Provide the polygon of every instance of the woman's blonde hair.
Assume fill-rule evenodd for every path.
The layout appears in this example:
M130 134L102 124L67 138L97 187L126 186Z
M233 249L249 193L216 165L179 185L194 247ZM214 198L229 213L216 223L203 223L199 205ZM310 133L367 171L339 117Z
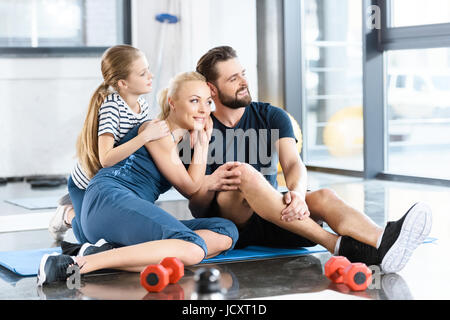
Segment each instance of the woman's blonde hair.
M177 95L180 88L183 83L190 81L201 81L206 82L206 78L198 72L193 71L191 72L184 72L177 75L170 80L168 87L162 90L158 93L158 101L161 111L158 117L159 119L163 120L167 119L170 113L170 106L168 101L169 97L173 99L177 99Z
M104 81L95 91L90 100L88 110L81 133L79 134L76 145L77 156L82 167L89 178L92 178L102 166L99 159L98 146L98 116L100 107L103 103L107 96L111 93L110 88L118 91L118 84L119 80L126 79L130 73L132 63L144 54L138 49L128 45L117 45L106 50L102 57L101 64L101 70Z

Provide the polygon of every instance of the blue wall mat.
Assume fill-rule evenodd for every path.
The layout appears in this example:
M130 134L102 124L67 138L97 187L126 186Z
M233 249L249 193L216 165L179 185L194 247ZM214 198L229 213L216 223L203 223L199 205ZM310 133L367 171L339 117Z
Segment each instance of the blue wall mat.
M18 206L31 210L48 209L58 208L57 207L60 196L54 196L52 197L27 198L19 198L4 200L5 202Z
M4 200L5 202L30 210L53 209L57 208L59 199L61 198L61 195L57 196L43 197L17 198ZM156 203L167 201L177 201L186 200L186 198L179 193L176 189L172 188L163 194L161 194Z

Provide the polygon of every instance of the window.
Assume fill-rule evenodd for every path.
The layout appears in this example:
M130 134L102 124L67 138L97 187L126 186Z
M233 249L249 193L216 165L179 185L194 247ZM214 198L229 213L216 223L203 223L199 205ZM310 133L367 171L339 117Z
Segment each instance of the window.
M306 150L304 158L307 165L314 166L363 171L362 65L362 5L360 0L305 0L304 5L304 48L306 63L305 91L307 114L305 120L306 124L305 128Z
M450 93L450 2L446 0L423 1L419 0L325 0L285 1L285 42L288 54L285 54L287 79L286 95L291 111L294 105L302 105L302 111L295 115L300 119L305 138L302 157L308 166L344 174L348 171L363 171L363 177L370 179L376 178L420 182L450 186L450 180ZM296 77L292 70L301 70L301 77ZM296 60L298 56L302 57L301 64Z
M413 85L414 91L423 92L424 94L427 90L427 87L425 82L423 78L420 76L414 76L414 81Z
M395 0L391 2L391 21L390 26L395 27L399 27L423 25L445 23L450 23L450 1L446 0L434 0L430 1L416 0Z
M55 50L63 48L103 48L117 44L130 42L129 21L129 1L123 0L1 0L0 5L1 18L0 23L0 50L7 53L16 52L22 53L33 52L40 52L40 49L47 48Z
M398 75L397 77L396 88L405 88L406 86L406 76L402 75Z
M399 87L388 87L386 91L389 117L388 124L389 135L387 172L396 174L420 176L441 179L450 179L450 171L448 167L450 160L450 48L437 48L435 49L425 49L390 51L386 54L387 72L392 76L402 77L406 80L404 85L399 91Z

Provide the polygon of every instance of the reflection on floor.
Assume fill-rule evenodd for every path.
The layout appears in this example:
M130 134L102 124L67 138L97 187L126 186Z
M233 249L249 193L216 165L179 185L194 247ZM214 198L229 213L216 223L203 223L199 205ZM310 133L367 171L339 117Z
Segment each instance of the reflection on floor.
M309 188L313 190L324 187L332 188L348 203L357 209L364 212L378 224L383 225L389 220L397 220L416 201L426 201L433 210L433 226L430 236L439 239L433 243L423 244L416 250L407 266L397 274L378 275L366 291L357 293L349 291L345 286L333 284L323 275L323 266L330 256L327 252L308 256L208 265L221 271L221 285L226 289L225 298L230 299L386 299L450 299L449 287L450 279L442 274L450 263L450 258L447 253L450 242L450 188L373 180L365 180L358 178L311 172L309 176ZM38 288L35 277L20 277L0 266L0 299L190 299L195 288L194 273L200 266L186 267L185 275L177 284L168 286L161 293L149 293L139 284L139 273L118 272L83 276L80 289L71 289L64 283ZM51 210L42 210L32 211L8 204L4 200L21 197L43 197L64 194L65 188L41 190L32 190L24 181L0 186L0 218L3 222L26 219L27 215L37 218L41 211L44 220ZM29 226L22 231L0 233L0 251L23 250L57 246L46 229L32 230ZM182 219L191 218L186 201L169 201L159 204L167 211ZM75 242L74 234L69 231L66 240ZM45 225L47 221L38 221L36 225Z

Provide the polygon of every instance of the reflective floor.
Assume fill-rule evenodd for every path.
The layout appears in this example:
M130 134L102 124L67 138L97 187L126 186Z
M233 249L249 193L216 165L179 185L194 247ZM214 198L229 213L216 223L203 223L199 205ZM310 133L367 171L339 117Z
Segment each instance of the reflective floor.
M309 172L309 188L313 190L323 187L332 188L349 204L371 217L377 224L384 225L386 221L399 219L415 201L426 201L433 209L433 226L430 236L438 239L432 243L423 244L414 253L406 267L397 274L379 275L375 269L373 282L367 290L359 293L351 292L346 286L333 284L323 274L324 263L331 257L327 252L307 256L207 265L218 269L221 273L220 283L225 290L224 299L296 299L300 300L315 299L373 299L377 300L396 299L450 299L450 279L446 275L450 260L448 253L450 241L450 188L425 185L362 179L314 172ZM195 288L194 273L200 266L185 268L185 276L176 284L167 286L161 293L149 293L140 285L138 273L118 272L82 276L80 289L69 289L66 282L40 288L36 287L36 277L20 277L0 266L0 299L100 299L167 300L192 299ZM0 218L7 219L17 217L24 217L28 214L36 216L41 211L31 211L5 203L4 200L13 197L63 194L65 189L32 190L25 182L18 182L0 186ZM15 232L0 232L0 251L21 250L52 247L57 246L46 229ZM182 219L190 217L186 201L170 201L159 204L167 211ZM65 240L76 241L70 231Z

